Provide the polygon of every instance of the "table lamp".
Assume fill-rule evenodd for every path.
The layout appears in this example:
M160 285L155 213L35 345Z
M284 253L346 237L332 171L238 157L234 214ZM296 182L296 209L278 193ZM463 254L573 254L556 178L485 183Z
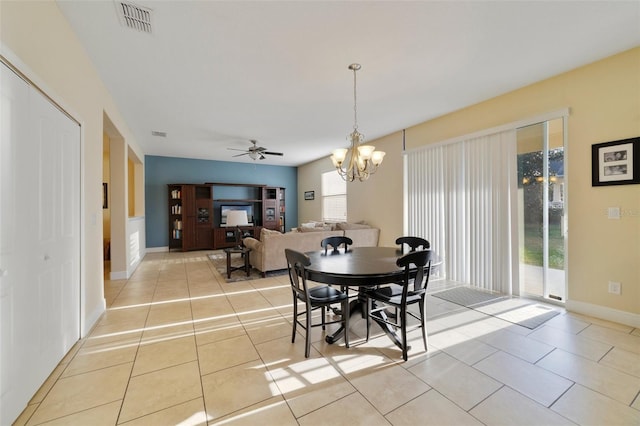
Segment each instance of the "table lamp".
M247 212L243 210L231 210L227 212L227 227L236 227L235 235L236 237L236 245L235 249L241 249L241 241L242 231L239 226L248 226L248 219Z

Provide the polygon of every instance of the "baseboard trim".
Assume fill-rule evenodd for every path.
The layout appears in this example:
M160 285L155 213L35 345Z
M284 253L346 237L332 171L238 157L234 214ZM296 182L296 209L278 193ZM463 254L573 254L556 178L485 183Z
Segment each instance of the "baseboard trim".
M640 328L640 315L625 311L618 310L598 305L583 302L567 300L565 307L568 311L591 316L602 319L626 325L637 328Z
M127 271L111 271L110 274L110 280L119 280L128 279Z
M106 310L106 299L103 298L101 304L92 312L86 317L82 329L83 327L81 338L86 337L93 328L102 315Z
M167 252L169 251L169 247L167 246L165 247L147 247L146 250L147 253Z

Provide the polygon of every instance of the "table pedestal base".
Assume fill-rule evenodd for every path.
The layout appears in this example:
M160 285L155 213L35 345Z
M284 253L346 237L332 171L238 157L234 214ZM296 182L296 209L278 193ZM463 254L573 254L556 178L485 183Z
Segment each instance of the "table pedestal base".
M380 311L373 314L372 317L373 321L378 324L391 340L398 348L402 349L402 342L396 333L396 331L392 326L385 322L387 319L387 315L385 311ZM350 302L350 308L349 315L351 316L358 310L366 321L367 320L365 316L366 309L365 308L366 298L359 296L358 299ZM325 341L329 344L333 344L343 337L345 331L344 326L341 325L334 333L325 337ZM409 351L410 346L406 347ZM362 297L365 300L361 300Z

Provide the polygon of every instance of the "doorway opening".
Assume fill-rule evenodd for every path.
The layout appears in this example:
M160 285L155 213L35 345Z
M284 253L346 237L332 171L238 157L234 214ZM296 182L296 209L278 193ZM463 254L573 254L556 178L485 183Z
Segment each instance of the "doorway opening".
M566 240L565 187L566 178L565 173L564 149L565 143L564 118L558 118L517 129L518 214L519 268L519 294L564 302L566 299Z

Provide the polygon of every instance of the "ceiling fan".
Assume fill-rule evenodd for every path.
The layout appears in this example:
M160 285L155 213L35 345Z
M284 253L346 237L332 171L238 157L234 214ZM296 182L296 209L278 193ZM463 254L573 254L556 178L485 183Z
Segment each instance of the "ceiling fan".
M265 155L283 156L283 153L279 152L275 152L267 151L267 149L263 147L257 146L257 140L249 140L253 144L246 150L231 148L227 148L230 150L243 151L243 153L232 156L237 157L245 155L249 155L251 159L255 160L259 159L262 160L266 158Z

